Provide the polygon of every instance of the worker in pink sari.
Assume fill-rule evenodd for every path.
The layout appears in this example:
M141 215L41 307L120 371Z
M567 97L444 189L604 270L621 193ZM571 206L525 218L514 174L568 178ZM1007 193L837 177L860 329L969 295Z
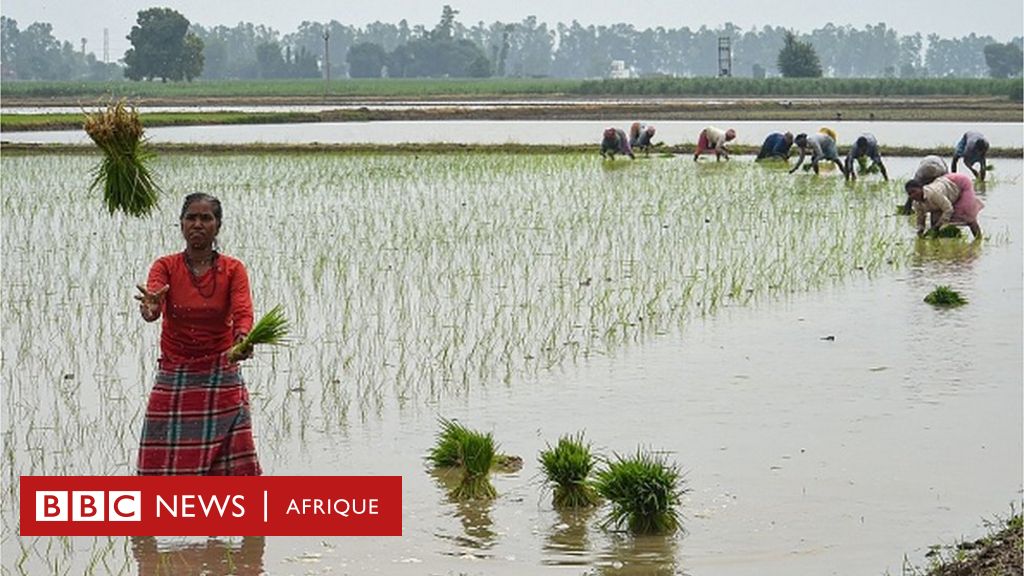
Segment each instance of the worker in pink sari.
M722 158L728 159L729 154L726 148L726 143L736 138L736 132L732 128L724 131L711 125L703 130L699 134L697 146L694 156L696 162L705 151L714 151L716 157L716 161Z
M936 231L947 224L968 226L975 239L981 238L982 232L977 221L978 215L984 205L976 196L971 177L960 173L949 173L937 178L926 186L917 180L910 180L904 186L917 214L917 232L919 236L926 232L926 222L930 219L930 228Z

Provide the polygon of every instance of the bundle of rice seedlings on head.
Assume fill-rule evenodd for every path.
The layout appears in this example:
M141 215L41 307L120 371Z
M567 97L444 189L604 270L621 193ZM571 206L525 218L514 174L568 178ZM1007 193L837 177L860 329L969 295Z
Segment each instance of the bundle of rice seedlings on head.
M586 507L595 505L599 499L598 495L589 478L594 465L594 459L590 451L590 444L583 441L583 433L573 436L562 436L554 448L550 447L540 453L539 461L549 482L554 485L553 492L553 504L556 508L569 507Z
M947 286L943 285L939 285L929 294L924 299L924 301L935 306L948 307L956 307L967 303L966 299L962 297L959 293Z
M157 206L159 190L147 165L154 156L148 149L143 138L143 128L136 110L132 107L126 107L122 100L93 114L86 114L84 130L104 153L104 158L94 169L94 178L90 186L90 191L102 186L105 205L110 213L120 210L132 216L146 216Z
M496 448L491 434L484 434L470 430L457 422L441 418L441 429L436 441L427 458L437 467L462 469L462 480L449 494L456 500L487 499L494 498L497 494L489 479L489 474L496 461Z
M647 534L671 534L680 528L680 518L676 508L684 491L680 486L681 480L678 466L666 464L663 457L642 452L638 449L637 453L630 457L616 456L616 460L607 462L605 468L597 472L595 483L598 493L612 503L612 509L604 522L605 527L612 526L616 528L626 527L634 533Z
M284 316L281 305L275 306L256 322L247 336L229 350L228 355L229 360L234 361L240 357L245 351L250 350L256 345L284 345L287 341L287 335L290 329L288 320Z

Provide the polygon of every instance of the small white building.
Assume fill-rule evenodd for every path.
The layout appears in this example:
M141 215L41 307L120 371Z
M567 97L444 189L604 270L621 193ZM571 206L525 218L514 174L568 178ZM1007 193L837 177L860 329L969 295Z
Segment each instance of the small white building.
M609 78L617 79L631 78L631 69L626 66L625 61L621 60L612 60L610 65Z

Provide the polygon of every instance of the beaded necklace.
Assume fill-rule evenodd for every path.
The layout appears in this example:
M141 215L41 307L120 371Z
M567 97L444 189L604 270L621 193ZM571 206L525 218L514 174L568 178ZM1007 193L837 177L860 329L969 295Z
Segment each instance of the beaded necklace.
M204 293L200 280L200 275L196 274L196 269L187 252L183 250L183 256L186 264L189 270L189 277L192 284L203 298L208 299L212 297L216 291L217 275L215 270L218 253L213 251L210 258L210 268L207 273L212 273L213 279L212 286L208 293Z

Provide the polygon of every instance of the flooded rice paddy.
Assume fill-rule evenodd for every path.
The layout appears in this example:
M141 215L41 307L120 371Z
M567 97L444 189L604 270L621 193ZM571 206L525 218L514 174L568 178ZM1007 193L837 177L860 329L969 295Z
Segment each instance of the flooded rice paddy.
M315 142L325 144L416 144L442 142L473 144L494 144L599 145L601 131L607 126L616 126L626 129L635 119L613 119L599 121L435 121L341 122L253 125L156 127L147 129L146 133L153 143L234 144L291 144ZM830 126L838 133L840 147L844 148L863 132L873 133L883 146L948 147L952 157L952 150L964 131L981 130L994 147L1020 148L1024 140L1019 123L993 123L945 122L783 121L652 121L658 130L655 141L671 145L696 142L699 132L709 124L736 128L738 144L759 146L767 135L774 131L815 132L822 126ZM59 131L4 132L2 140L19 143L90 144L87 135L81 130Z
M406 155L273 155L163 156L155 164L168 195L156 216L145 221L108 216L87 186L96 156L3 156L3 470L3 574L136 574L160 566L200 566L208 573L326 574L898 574L905 557L921 562L929 545L958 538L1021 498L1022 162L1001 159L983 191L985 242L915 240L911 218L894 216L902 185L872 176L847 186L836 172L791 175L743 159L720 164L661 158L603 163L594 156ZM176 218L182 196L196 190L218 195L226 208L221 247L248 263L257 315L281 302L296 327L290 348L262 350L246 364L258 447L266 474L375 474L404 476L404 535L399 538L219 538L215 539L19 538L17 476L32 474L132 474L146 395L154 375L159 328L140 321L131 296L155 257L182 249ZM552 509L535 458L561 435L582 430L606 456L642 447L663 452L684 469L688 489L682 510L686 532L670 537L633 538L599 528L603 510L567 516ZM499 496L493 503L454 503L423 461L442 415L494 434L501 451L523 457L523 470L493 477ZM937 284L950 284L970 302L957 310L938 311L921 300ZM889 159L890 173L902 180L914 171L916 160Z

